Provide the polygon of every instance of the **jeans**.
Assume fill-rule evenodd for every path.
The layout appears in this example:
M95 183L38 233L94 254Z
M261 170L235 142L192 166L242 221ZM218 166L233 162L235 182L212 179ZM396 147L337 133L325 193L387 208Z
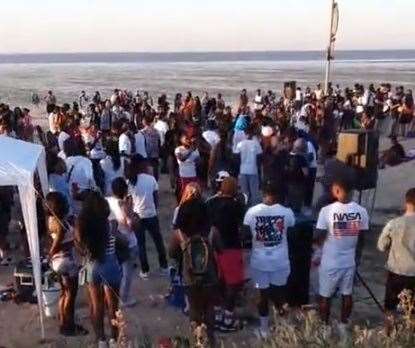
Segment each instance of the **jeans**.
M125 261L122 265L122 278L120 288L120 296L122 303L127 303L129 299L129 295L132 282L134 274L134 264L136 259L138 255L138 247L136 246L130 249L130 254L129 259Z
M261 198L260 199L259 182L259 177L258 175L254 175L240 174L239 179L239 181L242 193L246 195L248 198L248 206L252 206L260 202Z
M154 217L141 219L139 226L136 232L139 248L139 255L141 266L142 272L149 272L149 266L147 257L146 246L146 237L145 233L148 231L156 247L158 255L159 260L159 264L161 268L167 268L167 263L166 252L162 236L160 230L159 222L157 216Z

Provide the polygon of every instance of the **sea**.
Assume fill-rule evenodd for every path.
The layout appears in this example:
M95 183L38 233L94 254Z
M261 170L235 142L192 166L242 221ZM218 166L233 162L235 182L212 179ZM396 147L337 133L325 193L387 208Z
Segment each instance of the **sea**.
M200 95L207 90L212 96L220 92L230 104L236 100L241 89L247 88L253 96L255 89L271 90L281 93L285 81L295 80L299 86L313 88L319 82L323 82L326 64L324 51L271 51L267 52L193 52L171 53L123 53L19 54L0 54L0 102L5 102L13 106L30 106L32 92L44 96L48 90L53 90L60 103L76 100L81 90L85 90L90 96L98 89L104 97L110 95L114 87L134 91L148 91L154 96L165 93L171 98L178 92L192 91ZM402 85L406 88L415 88L415 50L404 50L338 51L332 64L332 82L343 87L352 86L356 83L363 84L389 82L394 85Z

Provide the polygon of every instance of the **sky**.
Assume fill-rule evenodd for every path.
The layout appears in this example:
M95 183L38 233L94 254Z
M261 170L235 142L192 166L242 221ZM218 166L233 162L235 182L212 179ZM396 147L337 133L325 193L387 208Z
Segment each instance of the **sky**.
M147 0L6 0L1 3L0 38L0 53L93 52L150 52L272 50L320 50L327 47L330 5L330 0ZM338 0L340 11L340 24L337 41L337 49L415 49L415 0Z

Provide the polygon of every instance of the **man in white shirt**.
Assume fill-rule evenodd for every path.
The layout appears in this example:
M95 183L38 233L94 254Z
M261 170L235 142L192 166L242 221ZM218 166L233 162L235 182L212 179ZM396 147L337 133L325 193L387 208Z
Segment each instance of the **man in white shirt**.
M240 173L239 178L241 190L248 198L248 206L254 205L260 201L259 182L258 161L259 157L262 153L262 149L258 141L254 136L254 129L251 125L246 131L247 139L240 141L233 152L240 156Z
M254 110L262 110L263 106L263 99L262 92L259 88L254 99Z
M129 130L129 125L126 123L121 123L120 128L121 134L119 137L119 143L118 141L119 148L119 152L123 163L125 169L128 162L132 154L132 144L129 135L128 136ZM116 126L117 128L117 123Z
M179 178L177 188L177 197L179 201L186 186L190 183L198 181L196 169L196 165L200 158L200 155L195 143L195 139L191 139L185 134L183 134L180 140L181 141L181 145L175 149L175 154L178 165L179 173Z
M158 131L160 138L160 144L162 148L165 142L165 136L166 134L169 130L169 126L165 120L164 116L164 112L163 114L161 114L156 118L156 122L154 124L154 128Z
M215 129L216 129L216 121L211 119L207 121L207 130L202 133L202 137L209 143L212 149L219 143L220 139L219 135L218 134Z
M120 288L121 305L128 307L135 305L137 301L133 298L130 298L130 291L133 281L135 268L134 266L138 253L137 237L131 227L131 221L132 203L131 198L128 194L128 186L124 178L119 177L112 181L111 187L112 195L106 198L110 208L110 215L108 219L117 223L118 232L123 236L128 245L129 252L127 259L123 260L122 265L122 278Z
M138 130L136 134L134 135L135 143L135 153L140 155L144 158L147 158L147 153L145 143L145 139L144 135L141 130Z
M260 317L260 335L265 338L269 335L269 310L268 305L270 300L281 314L284 314L283 306L285 303L285 292L288 279L291 271L289 258L287 232L287 230L295 225L295 218L292 210L279 204L282 200L283 196L280 189L274 184L267 183L263 190L264 194L263 203L257 205L249 209L246 214L244 220L245 231L252 236L252 250L250 259L251 277L256 287L260 292L260 300L258 305L258 309Z
M135 231L137 237L139 248L139 254L141 266L141 271L140 276L145 279L149 277L148 276L150 269L147 257L146 246L146 232L148 232L153 240L157 250L161 274L165 275L168 271L168 267L165 248L163 238L161 234L160 229L157 211L158 201L158 194L159 186L153 175L148 174L150 169L147 160L137 159L135 164L133 159L132 167L137 169L137 175L136 182L132 182L131 193L133 201L133 209L140 219L139 228Z
M323 98L324 94L324 92L322 88L320 82L318 85L317 83L317 88L314 92L315 96L317 100L318 101L319 101Z
M342 296L341 319L339 326L339 330L342 335L345 334L352 308L352 296L354 280L356 269L356 251L358 247L358 243L362 243L364 234L369 228L369 219L366 209L349 199L351 189L347 182L340 180L335 180L332 185L331 190L336 202L324 207L320 212L316 228L320 240L324 240L320 267L319 271L320 285L320 303L319 303L321 319L328 325L330 313L330 303L332 296L336 293L337 289Z

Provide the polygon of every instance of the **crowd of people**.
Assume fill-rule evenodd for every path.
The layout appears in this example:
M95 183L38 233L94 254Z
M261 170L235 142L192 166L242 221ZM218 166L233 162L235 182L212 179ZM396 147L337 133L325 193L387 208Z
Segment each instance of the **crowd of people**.
M365 209L350 199L353 186L346 169L329 173L327 163L334 160L338 131L354 128L372 130L391 136L396 149L397 137L412 136L415 130L413 91L387 85L365 87L356 84L353 89L330 86L327 94L318 84L316 89L295 87L287 88L279 99L274 91L257 90L252 100L243 89L236 104L228 105L221 94L213 98L206 92L203 97L177 94L171 103L165 93L155 100L147 92L137 93L116 89L107 100L98 91L90 98L84 90L76 102L60 104L51 90L45 98L48 130L33 124L29 110L0 105L0 135L41 143L46 147L50 192L46 197L39 197L38 215L44 214L43 239L50 242L47 254L51 267L59 276L61 291L59 306L60 333L67 336L87 334L87 330L74 321L75 300L80 282L88 288L92 325L99 347L105 347L104 312L113 320L118 307L133 307L137 302L131 291L135 278L136 265L139 261L141 279L150 279L152 274L147 256L146 237L150 236L157 250L160 276L178 277L185 291L184 312L188 313L192 322L206 325L209 339L214 343L214 331L231 332L243 328L233 310L248 277L259 291L260 337L269 336L269 303L273 304L281 316L286 313L287 287L293 275L293 254L298 253L290 244L290 234L305 221L313 224L313 217L317 218L315 233L310 238L308 266L311 259L311 241L322 251L319 266L319 307L322 320L329 324L330 300L337 293L343 298L340 330L345 332L352 309L352 295L356 266L356 252L369 225L369 216ZM407 193L407 215L387 225L379 241L379 249L390 250L386 306L389 311L395 308L399 291L408 286L414 288L415 256L412 243L404 262L399 255L405 241L395 235L412 228L410 223L415 205L414 191ZM168 181L177 202L172 221L173 232L166 244L160 228L159 213L159 182L162 175L168 175ZM2 262L9 262L7 235L13 201L13 187L0 188L0 247ZM322 197L313 197L319 163L325 167ZM117 327L111 326L110 345L117 339ZM251 249L249 263L245 264L245 249ZM39 105L40 99L36 94L32 102ZM386 157L384 165L393 165ZM309 282L307 275L299 281Z

